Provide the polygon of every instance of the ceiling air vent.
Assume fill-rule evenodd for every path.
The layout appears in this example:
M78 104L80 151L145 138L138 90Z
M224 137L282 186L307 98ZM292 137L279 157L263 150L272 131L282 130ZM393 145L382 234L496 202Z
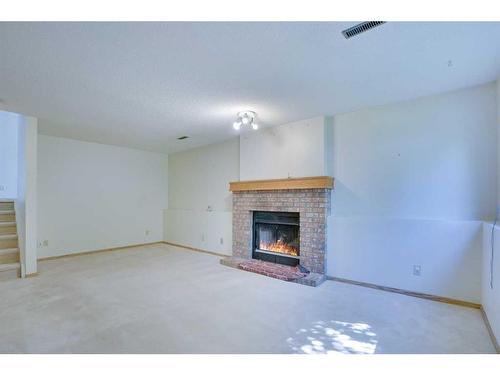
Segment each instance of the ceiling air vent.
M346 39L348 39L381 25L387 23L384 21L366 21L349 28L342 31L342 33Z
M186 136L181 136L176 139L180 140L184 140L190 137Z

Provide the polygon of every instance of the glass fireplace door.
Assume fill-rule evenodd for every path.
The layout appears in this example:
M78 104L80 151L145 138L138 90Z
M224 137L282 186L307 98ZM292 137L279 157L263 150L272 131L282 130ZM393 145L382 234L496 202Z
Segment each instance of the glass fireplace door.
M300 256L300 220L298 212L282 212L254 211L253 216L253 241L252 258L271 262L295 266L299 264Z
M275 224L269 224L257 223L256 250L258 250L296 257L299 257L299 237L298 226Z

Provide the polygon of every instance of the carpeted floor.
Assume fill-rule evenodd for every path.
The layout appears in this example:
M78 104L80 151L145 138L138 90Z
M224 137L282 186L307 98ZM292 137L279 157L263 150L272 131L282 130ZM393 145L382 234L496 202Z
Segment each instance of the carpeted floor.
M493 347L479 310L430 301L327 280L317 289L219 265L218 257L165 245L153 245L97 254L39 262L39 277L0 282L0 352L7 353L316 353L493 353Z

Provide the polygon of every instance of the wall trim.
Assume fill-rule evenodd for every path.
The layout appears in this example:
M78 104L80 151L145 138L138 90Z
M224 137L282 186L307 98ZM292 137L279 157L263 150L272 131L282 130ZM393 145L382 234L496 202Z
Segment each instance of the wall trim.
M230 257L230 255L222 254L215 252L201 249L179 244L166 241L162 241L162 243L169 245L178 247L194 251L208 254L221 257Z
M38 258L38 261L44 261L57 259L71 257L89 255L96 254L100 253L127 249L137 247L159 244L165 244L182 248L203 253L204 253L221 257L227 257L231 255L222 254L215 252L201 249L179 244L166 241L155 241L157 242L144 243L132 245L128 245L124 246L86 251L55 256L46 257ZM35 276L39 273L31 274L31 275ZM28 275L25 276L28 277Z
M485 324L486 326L492 342L497 354L500 354L500 346L496 338L491 326L488 318L486 312L482 306L481 306L480 310Z
M157 242L144 243L132 245L128 245L119 247L100 249L88 251L84 251L75 253L71 253L62 255L39 258L38 257L38 261L42 261L58 259L63 258L79 256L96 254L105 252L128 249L131 248L138 247L163 243L163 241L155 241Z
M327 276L327 279L340 282L366 287L399 294L430 300L440 302L457 305L470 308L481 309L481 304L460 300L423 293L405 290L391 287L381 286L380 285L357 281L336 277L331 276Z

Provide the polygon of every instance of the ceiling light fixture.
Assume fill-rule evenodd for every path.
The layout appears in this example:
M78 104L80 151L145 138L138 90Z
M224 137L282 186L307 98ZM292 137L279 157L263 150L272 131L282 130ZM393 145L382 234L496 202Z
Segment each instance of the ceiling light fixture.
M241 126L244 125L251 125L252 129L256 130L258 129L258 125L256 121L256 113L252 111L242 111L237 114L237 119L233 124L233 128L236 130L240 130Z

